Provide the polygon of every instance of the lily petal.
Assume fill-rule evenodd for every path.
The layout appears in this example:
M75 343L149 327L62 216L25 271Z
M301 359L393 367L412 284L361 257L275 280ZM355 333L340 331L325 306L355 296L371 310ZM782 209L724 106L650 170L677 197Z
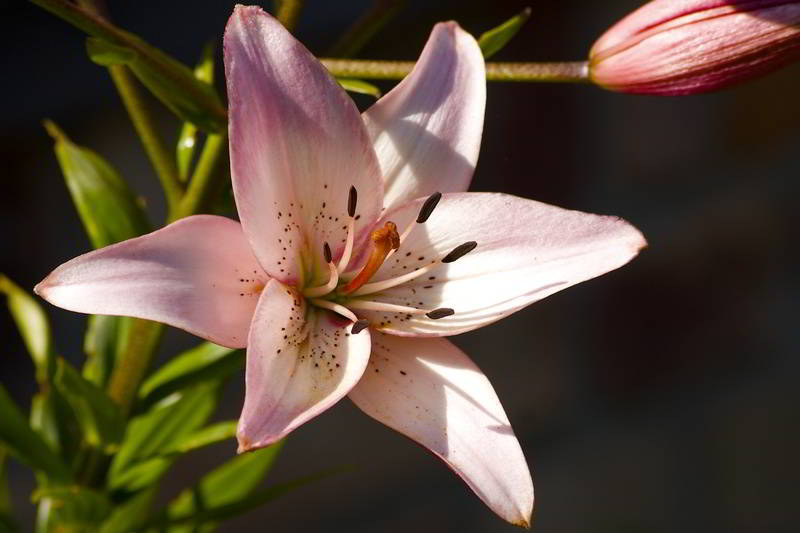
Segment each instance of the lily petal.
M275 278L291 284L302 284L304 265L306 270L313 264L323 277L328 275L321 252L324 241L330 244L334 257L341 255L346 239L348 191L354 185L359 193L356 245L360 245L382 208L383 188L376 156L357 109L351 99L316 58L276 20L257 7L237 6L227 25L224 38L224 54L229 102L229 131L232 181L239 215L256 255L266 271Z
M400 338L374 332L371 361L360 382L348 395L354 403L370 416L414 440L445 461L494 512L509 522L526 527L530 524L534 496L532 480L522 451L499 400L488 379L462 351L445 339L431 338Z
M131 316L170 324L221 345L238 348L246 345L249 327L261 289L268 278L259 265L238 222L219 216L198 215L180 220L160 230L79 256L60 266L33 290L55 306L84 313Z
M411 282L362 298L424 309L453 308L455 315L433 321L424 315L407 315L373 311L358 312L375 327L391 334L429 336L452 335L477 328L497 320L553 293L622 266L635 256L647 243L638 230L620 218L582 213L504 194L486 193L452 193L443 196L438 206L424 225L416 227L399 249L371 281L377 281L408 273L442 258L457 246L467 241L477 241L476 249L454 262L439 265ZM402 228L417 215L423 200L417 200L385 215L382 220L392 220Z
M240 452L262 447L275 442L305 422L323 412L346 395L362 376L370 355L370 338L367 330L351 336L350 326L337 315L324 310L307 310L305 301L295 290L272 279L263 291L251 327L247 353L245 401L237 432Z
M460 192L468 189L478 157L483 126L486 95L485 66L479 46L473 37L454 22L446 22L435 26L420 57L411 73L362 115L373 142L384 176L385 194L384 207L391 208L422 196L427 196L435 192Z

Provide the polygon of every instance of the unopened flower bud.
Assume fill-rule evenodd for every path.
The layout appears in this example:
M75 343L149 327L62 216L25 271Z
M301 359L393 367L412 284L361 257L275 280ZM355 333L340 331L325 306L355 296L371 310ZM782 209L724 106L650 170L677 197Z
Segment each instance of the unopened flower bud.
M653 0L630 14L611 28L595 43L590 52L590 76L592 81L608 89L632 93L671 95L680 95L712 91L766 74L800 58L800 2L781 0Z

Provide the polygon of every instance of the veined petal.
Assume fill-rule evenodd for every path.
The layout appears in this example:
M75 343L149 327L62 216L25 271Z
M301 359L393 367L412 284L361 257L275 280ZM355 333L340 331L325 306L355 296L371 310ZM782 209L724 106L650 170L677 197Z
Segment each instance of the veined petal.
M305 274L328 275L320 252L325 241L329 243L335 259L342 253L346 239L348 190L354 185L359 193L356 244L367 238L367 231L381 211L383 191L378 163L364 125L352 100L319 62L276 20L257 7L237 6L227 25L224 40L224 52L229 104L229 126L232 181L239 215L257 257L266 271L275 278L291 284L301 284Z
M529 527L533 503L533 484L523 453L494 390L486 377L463 352L447 340L435 338L401 338L374 332L370 363L362 378L349 395L355 404L370 416L414 440L445 461L492 510L507 521L525 527Z
M483 57L475 39L452 21L435 26L420 57L411 73L362 115L375 147L384 177L385 194L384 207L391 208L416 198L437 192L460 192L468 189L478 157L483 126L486 92L485 70Z
M245 401L237 432L240 452L265 446L278 440L302 424L326 410L346 395L362 376L370 355L370 338L367 330L355 335L350 335L350 326L337 315L321 309L308 309L304 300L295 290L271 279L261 296L251 327L247 353Z
M443 257L460 244L469 241L477 241L476 249L454 262L438 265L424 275L402 285L361 298L424 309L453 308L455 315L433 321L424 315L407 315L364 310L357 314L369 320L372 326L391 334L432 336L456 334L486 325L549 295L622 266L635 256L646 244L641 232L619 218L582 213L504 194L486 193L453 193L444 195L438 206L426 223L415 228L399 249L372 279L378 281L408 273ZM416 216L423 200L417 200L386 214L380 222L391 220L402 228Z
M250 324L261 290L268 278L259 265L238 222L219 216L199 215L180 220L160 230L79 256L60 266L35 288L36 293L57 307L84 313L131 316L162 322L185 330L216 343L230 347L245 347Z

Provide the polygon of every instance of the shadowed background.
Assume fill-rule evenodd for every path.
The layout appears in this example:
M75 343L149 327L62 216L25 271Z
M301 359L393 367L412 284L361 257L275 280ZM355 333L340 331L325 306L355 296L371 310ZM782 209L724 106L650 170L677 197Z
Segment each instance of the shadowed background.
M793 66L762 80L717 94L674 99L617 95L590 86L490 83L484 137L472 190L506 192L580 210L622 216L642 230L651 246L628 266L544 300L496 324L454 339L489 376L515 429L533 473L536 496L534 530L544 532L790 532L797 526L798 427L798 299L797 198L800 193L800 66ZM41 120L53 118L76 143L92 148L108 159L146 200L153 223L163 220L164 207L157 181L106 72L87 60L82 33L29 3L0 3L4 31L0 37L0 70L3 74L0 140L4 193L0 198L1 271L28 290L59 263L91 249L69 197ZM268 530L272 532L349 531L515 531L495 517L443 464L404 438L366 417L347 400L294 433L267 482L285 480L330 466L351 464L355 470L309 485L222 527L221 531ZM536 4L529 25L493 60L542 61L583 59L595 38L639 2L571 0ZM109 1L114 21L191 65L208 39L219 39L234 2L205 1L127 2ZM454 19L476 36L525 7L525 2L411 1L360 56L379 59L416 59L435 21ZM295 33L314 53L322 54L370 2L309 1ZM27 409L34 390L33 366L5 309L0 312L0 380ZM233 456L233 441L182 458L167 477L161 501L166 501L210 467ZM85 317L48 306L58 352L79 365ZM31 525L34 509L27 501L35 482L29 471L14 463L11 472L16 513ZM243 402L243 379L232 380L218 417L235 418ZM165 337L159 361L198 341L172 329ZM180 123L155 101L166 139L176 139ZM371 100L357 97L362 109Z

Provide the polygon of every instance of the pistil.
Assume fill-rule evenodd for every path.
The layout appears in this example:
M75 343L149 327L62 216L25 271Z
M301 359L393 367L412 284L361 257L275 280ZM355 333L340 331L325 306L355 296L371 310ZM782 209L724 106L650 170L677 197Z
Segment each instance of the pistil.
M370 256L366 263L358 275L340 289L339 293L343 295L349 294L361 287L374 275L383 263L390 252L399 247L399 237L395 223L387 221L383 227L372 232L371 238L372 242L372 248Z
M332 260L332 256L330 248L327 242L323 246L324 257L329 268L329 281L324 285L307 289L303 291L303 295L308 298L315 298L323 296L333 291L337 286L339 278L337 269Z

